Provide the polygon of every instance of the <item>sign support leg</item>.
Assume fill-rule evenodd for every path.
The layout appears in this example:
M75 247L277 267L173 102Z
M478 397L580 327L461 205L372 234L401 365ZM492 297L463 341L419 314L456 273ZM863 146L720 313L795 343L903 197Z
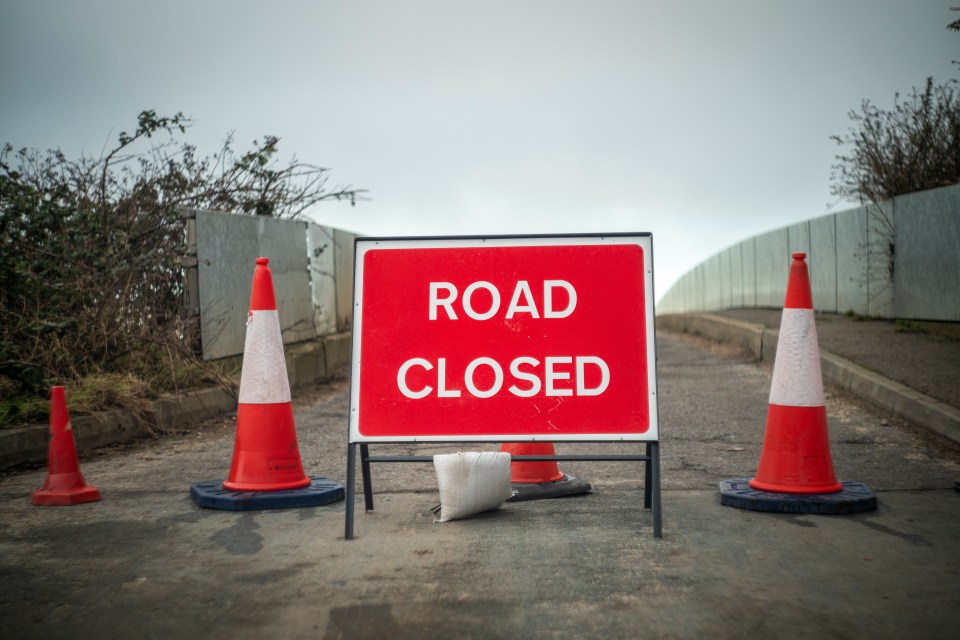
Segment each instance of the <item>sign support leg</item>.
M355 492L356 458L356 446L352 443L348 443L347 460L347 475L345 497L345 539L349 540L353 539L354 512Z
M648 459L645 464L644 497L644 509L651 509L652 484L652 451L651 442L646 442L646 455Z
M361 471L363 483L365 510L370 511L374 510L369 454L369 446L366 444L360 444Z
M659 448L659 442L652 442L648 444L648 450L650 454L650 460L647 467L650 472L651 478L650 486L652 490L653 531L655 538L662 538L662 515L661 494L660 471Z

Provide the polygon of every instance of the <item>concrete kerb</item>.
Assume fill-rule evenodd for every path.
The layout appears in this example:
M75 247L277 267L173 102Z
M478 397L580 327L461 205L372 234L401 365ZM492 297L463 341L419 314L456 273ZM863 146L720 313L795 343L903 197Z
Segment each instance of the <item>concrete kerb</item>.
M82 453L96 448L123 443L194 424L229 413L236 409L237 397L235 391L219 387L191 391L175 396L167 396L153 401L144 411L155 418L152 425L136 419L130 411L121 409L99 412L89 415L70 415L78 451ZM349 332L325 337L311 342L288 345L285 350L288 374L292 388L330 379L337 372L349 366L351 339ZM33 425L21 428L0 430L0 470L23 464L41 464L47 461L48 453L49 429L48 425Z
M656 316L656 322L658 328L697 335L719 342L730 344L741 348L758 360L764 359L764 341L765 327L761 324L754 324L730 319L709 314L667 314Z
M925 427L960 444L960 410L869 370L846 359L821 349L821 365L824 381L845 389L915 424ZM695 335L740 347L758 360L772 362L775 357L778 333L761 325L741 322L706 313L700 314L668 314L656 316L657 328Z
M930 429L960 444L960 410L914 390L900 383L889 379L841 357L821 350L821 367L825 379L901 416L910 421Z

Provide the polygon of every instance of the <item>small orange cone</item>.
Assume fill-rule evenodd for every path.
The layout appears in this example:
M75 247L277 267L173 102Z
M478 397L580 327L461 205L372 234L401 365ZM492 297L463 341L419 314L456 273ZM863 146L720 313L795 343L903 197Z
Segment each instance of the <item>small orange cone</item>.
M843 491L843 484L837 481L830 454L819 351L808 271L804 253L793 253L774 366L763 447L756 477L749 481L749 487L759 491L792 494L827 494Z
M230 491L263 492L299 489L311 485L311 480L304 472L298 446L278 315L272 279L267 257L256 260L242 367L234 452L229 475L222 488Z
M585 481L561 472L555 460L540 461L534 460L511 460L511 480L513 495L508 502L554 498L591 492L591 485ZM517 442L501 444L501 451L510 454L512 459L516 456L556 456L554 445L549 442Z
M511 483L538 483L553 482L564 479L564 474L560 471L556 461L521 461L511 461ZM552 456L556 455L555 449L552 443L546 442L503 443L500 451L508 453L512 456L525 456L529 455L546 456Z
M32 497L32 504L40 506L67 506L101 500L101 495L96 487L87 485L80 471L75 441L66 405L64 387L55 385L51 390L50 430L51 434L48 457L48 473L43 488L35 490Z

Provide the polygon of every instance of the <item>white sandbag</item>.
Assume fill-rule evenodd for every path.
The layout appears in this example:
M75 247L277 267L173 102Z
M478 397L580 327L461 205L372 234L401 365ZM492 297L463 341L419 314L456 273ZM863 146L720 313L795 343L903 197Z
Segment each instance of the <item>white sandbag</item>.
M474 514L499 508L512 494L510 479L510 454L505 452L463 452L453 454L435 455L433 459L437 475L441 506L439 523L467 517Z

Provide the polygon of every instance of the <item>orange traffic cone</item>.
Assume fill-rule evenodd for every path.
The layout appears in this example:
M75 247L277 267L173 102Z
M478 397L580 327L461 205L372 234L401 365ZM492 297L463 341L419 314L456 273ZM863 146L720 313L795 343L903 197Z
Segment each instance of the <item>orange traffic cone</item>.
M332 480L321 476L309 477L305 475L298 446L280 327L272 279L267 257L256 259L242 368L233 458L227 481L213 480L193 484L189 495L199 507L237 511L309 507L325 505L344 498L345 488Z
M511 460L511 480L513 496L507 500L512 502L559 497L589 492L592 488L589 483L561 472L555 460L540 461L532 460ZM501 444L501 451L508 453L512 456L556 456L554 445L548 442L519 442Z
M792 494L825 494L843 491L843 484L836 480L829 446L819 350L805 253L793 253L774 366L763 447L756 477L749 481L749 487L761 491Z
M87 485L80 471L75 441L66 405L64 387L56 386L51 388L50 430L51 434L48 457L48 474L43 488L33 491L32 504L40 506L67 506L101 500L101 495L96 487Z
M511 483L538 483L553 482L564 479L564 474L560 471L556 461L525 461L521 460L511 462ZM553 444L548 442L503 443L500 451L508 453L512 456L552 456L556 454Z
M304 473L298 446L278 315L272 279L267 257L256 259L241 376L234 452L229 475L222 488L232 491L275 491L304 488L312 482Z

